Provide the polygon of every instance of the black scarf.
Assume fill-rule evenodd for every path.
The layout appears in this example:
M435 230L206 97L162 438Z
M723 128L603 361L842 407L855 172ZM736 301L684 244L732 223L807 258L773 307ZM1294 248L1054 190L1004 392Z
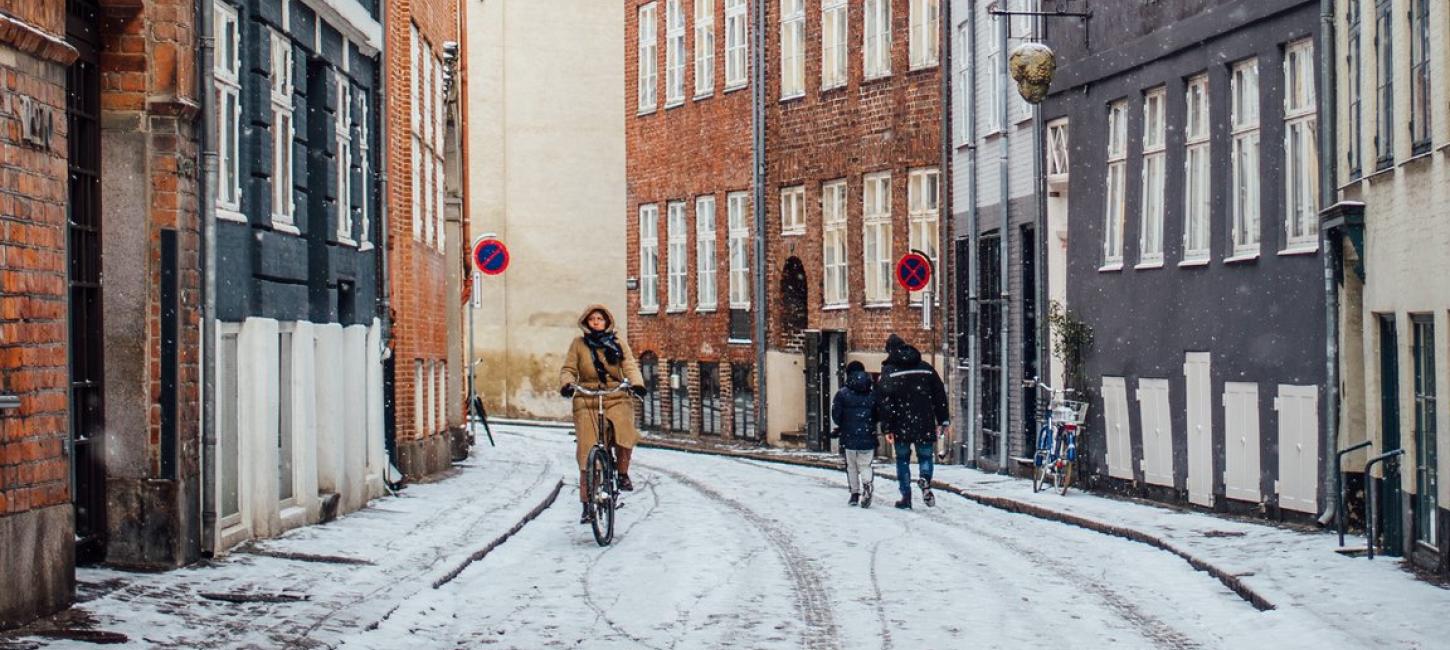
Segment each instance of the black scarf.
M623 353L613 331L598 332L592 331L584 334L584 339L590 350L596 373L601 381L607 381L611 376L599 356L601 349L607 362L612 365L617 365L623 360Z

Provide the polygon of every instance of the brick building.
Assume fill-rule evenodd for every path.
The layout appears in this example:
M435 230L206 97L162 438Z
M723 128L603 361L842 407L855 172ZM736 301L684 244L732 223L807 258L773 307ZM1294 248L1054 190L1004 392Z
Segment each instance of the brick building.
M459 310L459 257L448 255L450 247L463 247L467 242L449 240L448 193L461 206L461 163L449 158L461 155L466 136L456 112L457 84L453 84L462 10L456 0L423 3L406 0L383 0L386 23L384 66L387 196L388 289L382 306L390 315L388 392L390 440L399 469L408 477L432 474L450 466L452 434L461 431L462 413L449 406L463 398L457 371L448 368L461 344L461 327L450 327L448 314Z
M913 248L941 261L941 18L936 0L807 3L801 0L771 0L760 7L742 0L631 2L626 31L626 89L636 92L637 115L627 119L630 271L639 287L630 297L632 344L643 359L646 377L668 377L646 404L644 423L675 431L734 434L735 422L751 419L746 402L734 396L754 386L753 320L755 273L765 274L767 419L763 438L771 444L824 444L820 433L829 429L827 405L848 360L860 359L873 371L880 367L886 335L895 331L925 350L936 350L946 340L935 331L923 331L919 295L907 295L894 281L894 261ZM752 83L753 53L764 59L765 166L762 188L753 187L751 130L754 95L743 91ZM755 190L763 189L767 248L764 267L757 270L753 254ZM765 34L757 35L757 11L764 11Z
M70 601L74 582L74 520L70 505L69 464L66 453L68 430L66 299L66 187L69 135L65 122L68 67L77 59L78 49L66 43L66 15L63 5L7 0L0 2L0 94L0 222L0 291L0 392L18 398L19 406L0 411L0 549L0 571L8 586L0 592L0 629L63 607Z

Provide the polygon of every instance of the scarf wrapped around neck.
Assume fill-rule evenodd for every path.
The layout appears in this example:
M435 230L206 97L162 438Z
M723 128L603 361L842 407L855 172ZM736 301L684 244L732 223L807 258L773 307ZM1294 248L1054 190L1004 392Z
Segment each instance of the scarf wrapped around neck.
M614 331L604 331L602 332L589 332L584 335L584 340L591 350L602 351L606 361L611 365L618 365L623 360L623 352Z

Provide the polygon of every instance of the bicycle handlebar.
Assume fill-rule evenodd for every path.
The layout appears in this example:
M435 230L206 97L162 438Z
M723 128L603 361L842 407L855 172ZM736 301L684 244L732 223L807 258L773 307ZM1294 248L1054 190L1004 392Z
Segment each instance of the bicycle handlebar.
M614 388L606 390L595 390L586 388L575 384L573 393L587 397L601 397L629 390L632 386L630 382L626 381L621 383Z

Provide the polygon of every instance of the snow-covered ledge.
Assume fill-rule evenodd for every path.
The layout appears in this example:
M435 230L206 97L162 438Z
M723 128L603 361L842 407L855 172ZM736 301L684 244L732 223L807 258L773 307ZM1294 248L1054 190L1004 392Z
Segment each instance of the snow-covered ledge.
M365 56L373 56L381 50L383 34L381 23L370 15L358 0L298 0L316 12L318 16L340 31L350 41L358 45Z

